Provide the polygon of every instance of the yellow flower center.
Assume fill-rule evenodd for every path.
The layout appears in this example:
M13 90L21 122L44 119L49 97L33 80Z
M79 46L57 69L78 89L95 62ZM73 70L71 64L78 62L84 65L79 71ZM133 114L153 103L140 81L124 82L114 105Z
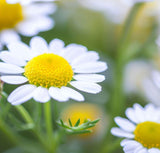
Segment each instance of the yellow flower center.
M155 122L147 121L139 124L138 124L134 132L135 136L135 140L137 140L139 142L145 147L149 149L150 148L160 148L160 124Z
M25 71L24 75L28 78L30 84L33 84L37 86L41 86L47 88L52 87L50 86L58 87L67 86L68 82L70 82L73 76L73 72L72 68L68 62L62 57L54 54L52 53L45 53L36 57L35 57L28 62L25 67Z
M23 20L22 6L18 3L14 4L9 4L5 1L7 0L0 0L0 30L7 29L15 27L16 24L18 23L22 20Z
M106 123L103 123L103 126L101 123L103 119L103 114L101 109L96 105L91 104L87 103L83 104L73 104L67 107L62 111L61 116L62 120L67 124L69 125L68 119L69 120L70 119L73 126L75 125L79 118L80 120L80 125L84 123L84 121L89 120L93 121L94 120L101 118L101 121L96 124L96 126L91 128L93 131L93 132L88 134L84 134L80 135L83 136L80 138L86 138L84 137L94 134L92 135L96 134L100 134L101 130L103 131L104 125Z

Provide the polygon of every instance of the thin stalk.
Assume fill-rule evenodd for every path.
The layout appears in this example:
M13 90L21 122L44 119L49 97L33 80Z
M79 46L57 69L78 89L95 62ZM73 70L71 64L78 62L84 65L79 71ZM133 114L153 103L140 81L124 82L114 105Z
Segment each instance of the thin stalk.
M50 101L46 103L45 102L44 107L45 118L46 124L46 129L48 137L49 138L53 137L52 136L53 129L52 122L52 116L51 109L51 105Z
M121 115L122 110L123 111L125 103L125 100L123 88L123 74L126 60L123 58L126 50L126 45L129 39L130 34L132 30L133 24L135 20L137 14L139 10L143 4L144 3L137 3L139 4L135 4L134 6L131 10L127 19L126 20L123 31L122 32L122 37L121 35L119 46L117 50L117 53L115 67L115 81L113 94L112 105L112 117L114 117L118 115Z
M21 105L16 105L15 107L17 110L22 116L26 122L26 123L30 124L34 124L34 122L26 109Z
M48 152L49 150L49 149L48 145L43 136L41 132L40 134L40 131L36 129L35 124L27 110L21 105L19 105L15 106L15 107L19 113L20 113L27 124L32 124L33 126L33 128L31 129L40 142Z

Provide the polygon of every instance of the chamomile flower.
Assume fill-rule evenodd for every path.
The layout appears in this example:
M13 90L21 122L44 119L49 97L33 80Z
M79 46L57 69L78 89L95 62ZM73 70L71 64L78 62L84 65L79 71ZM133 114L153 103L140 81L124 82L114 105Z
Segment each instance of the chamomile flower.
M40 32L50 30L54 25L54 21L47 15L54 13L56 9L56 7L54 4L48 3L42 3L44 4L38 3L31 3L25 4L20 1L19 3L11 4L7 3L6 0L0 0L0 44L2 45L15 41L20 40L20 38L19 34L26 36L33 36L39 33ZM29 0L25 0L27 1Z
M160 153L160 108L155 107L151 104L146 105L143 109L139 104L134 104L133 108L128 108L126 111L126 115L128 119L117 117L116 116L115 121L119 127L120 128L115 127L111 129L111 133L116 136L126 138L121 142L121 146L122 146L125 153Z
M79 101L83 101L84 99L83 95L73 89L73 87L85 92L91 93L95 94L101 91L101 86L96 83L101 82L106 78L104 76L96 73L102 72L106 70L107 66L105 62L99 62L99 55L94 51L87 51L87 48L83 46L75 44L71 44L65 47L64 46L64 42L58 39L52 40L48 46L46 42L43 38L39 37L33 37L30 42L30 47L21 42L12 43L8 45L9 51L3 51L0 53L0 57L4 62L0 62L0 73L2 73L1 80L7 83L12 84L23 84L23 85L14 90L9 96L8 99L9 102L14 105L20 104L27 101L32 98L39 102L45 102L49 101L51 97L56 100L61 101L66 101L70 98Z

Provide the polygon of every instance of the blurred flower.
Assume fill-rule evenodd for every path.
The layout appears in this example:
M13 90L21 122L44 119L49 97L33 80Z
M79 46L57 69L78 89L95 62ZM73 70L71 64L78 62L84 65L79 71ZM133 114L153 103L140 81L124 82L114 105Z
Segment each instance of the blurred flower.
M133 61L129 63L126 67L124 75L124 88L126 93L134 93L142 95L147 101L153 103L157 105L160 105L160 87L159 89L155 82L155 69L154 65L151 65L154 63L142 61L138 60L140 61Z
M151 2L155 0L130 0L134 3L138 3L145 2Z
M5 82L11 84L21 84L29 82L29 84L22 85L16 89L9 95L8 100L11 104L15 105L20 104L32 98L39 102L45 102L49 101L51 97L59 101L66 101L70 98L74 99L78 101L82 101L85 99L81 94L70 87L66 86L72 86L82 91L95 94L101 91L101 86L96 83L101 82L106 78L104 76L96 73L102 72L106 70L107 66L105 62L100 62L98 53L94 51L90 51L88 52L86 47L79 45L75 44L71 44L65 47L64 46L64 42L58 39L55 39L50 42L49 48L45 40L40 37L33 37L30 42L30 48L22 42L18 42L12 43L8 45L10 52L6 51L2 51L0 54L0 58L5 62L0 62L0 72L6 74L1 76L1 80Z
M146 105L143 109L139 104L134 104L133 108L128 108L126 111L126 115L128 119L117 117L115 119L116 124L120 127L119 128L115 127L111 129L111 133L116 136L126 138L121 142L121 146L122 146L125 153L129 153L131 152L138 153L142 152L149 153L160 153L160 136L159 138L160 132L160 108L155 107L151 104Z
M47 15L54 13L56 9L55 5L53 4L47 3L39 4L41 3L35 4L36 3L24 4L23 3L9 4L5 1L7 0L1 0L0 3L0 43L1 45L9 43L15 41L20 40L20 36L17 34L19 33L25 36L32 36L36 35L40 32L50 30L54 25L54 21Z
M80 118L80 125L86 121L86 120L90 120L92 121L97 119L101 119L100 120L95 126L91 128L93 131L92 133L80 135L80 136L84 136L80 138L86 138L86 137L95 135L99 136L104 132L105 124L105 118L102 110L99 106L95 104L84 103L81 103L77 104L72 104L65 108L62 112L60 117L65 123L69 125L68 119L69 120L70 118L70 120L73 125L73 127Z
M21 2L21 3L25 4L33 2L52 2L56 0L6 0L7 3L13 4Z
M133 5L133 3L131 1L127 0L82 0L84 1L80 0L78 1L84 6L90 9L97 11L103 12L107 17L108 18L115 23L122 23L125 19L128 14L128 12Z
M126 66L124 74L124 88L127 93L140 93L138 92L142 93L143 89L143 80L144 80L148 77L149 77L150 74L152 69L153 69L151 65L151 64L141 60L134 60L136 61L132 61L126 65Z

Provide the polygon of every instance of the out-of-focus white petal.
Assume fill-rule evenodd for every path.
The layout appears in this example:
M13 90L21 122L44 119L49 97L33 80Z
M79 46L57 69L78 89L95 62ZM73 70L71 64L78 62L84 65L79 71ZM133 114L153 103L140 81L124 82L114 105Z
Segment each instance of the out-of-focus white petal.
M6 44L18 41L20 41L20 37L16 31L9 29L10 30L5 30L1 31L0 36L0 41L2 44Z

